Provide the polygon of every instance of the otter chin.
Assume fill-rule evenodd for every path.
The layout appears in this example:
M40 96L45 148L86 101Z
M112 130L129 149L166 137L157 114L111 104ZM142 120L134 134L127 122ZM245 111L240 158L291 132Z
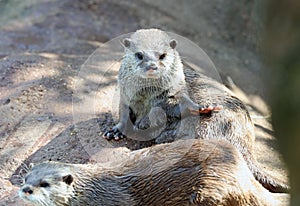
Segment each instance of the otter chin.
M106 206L121 205L131 206L146 205L163 205L172 206L180 205L245 206L278 205L270 193L255 180L245 161L235 147L223 140L194 140L181 140L171 143L163 144L131 152L128 156L108 163L90 164L71 164L55 162L46 162L33 166L25 178L25 183L20 189L19 194L21 198L35 205L48 206L63 206L102 205Z

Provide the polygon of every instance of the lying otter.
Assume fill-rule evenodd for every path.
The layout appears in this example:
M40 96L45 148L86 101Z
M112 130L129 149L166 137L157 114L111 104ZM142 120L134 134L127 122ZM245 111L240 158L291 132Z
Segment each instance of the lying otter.
M107 206L118 205L126 205L130 206L141 205L188 205L231 206L246 205L250 206L273 205L278 203L272 199L271 194L256 181L241 155L232 145L225 141L205 140L180 140L172 143L162 144L132 152L121 160L113 162L91 165L69 164L54 162L42 163L32 167L30 172L25 176L25 183L19 191L19 197L36 205L50 206L55 205L61 206L66 205L78 206L87 205L103 205Z

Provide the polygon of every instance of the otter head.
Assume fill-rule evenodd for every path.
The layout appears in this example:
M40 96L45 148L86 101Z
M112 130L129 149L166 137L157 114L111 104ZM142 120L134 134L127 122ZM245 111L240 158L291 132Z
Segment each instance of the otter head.
M132 34L130 38L123 39L123 43L125 50L125 58L130 58L130 62L135 62L135 65L131 65L129 69L131 69L134 74L142 78L146 78L157 79L163 76L169 75L173 67L174 69L174 62L178 55L175 49L177 44L176 40L172 39L164 32L160 30L154 29L147 29L143 30L139 30Z
M26 175L25 180L25 184L21 187L19 191L19 195L22 199L31 203L35 205L68 205L69 199L73 193L73 186L72 188L73 176L68 172L69 168L63 167L58 165L60 164L48 162L50 163L42 163L29 169L32 170Z

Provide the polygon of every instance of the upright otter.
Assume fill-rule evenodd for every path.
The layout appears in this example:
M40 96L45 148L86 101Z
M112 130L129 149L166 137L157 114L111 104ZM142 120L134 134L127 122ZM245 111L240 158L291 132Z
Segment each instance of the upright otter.
M19 194L21 198L37 205L49 206L55 205L59 206L66 205L78 206L87 205L103 206L122 205L134 206L143 205L171 205L236 206L247 206L277 205L270 193L255 180L239 152L230 144L224 141L205 140L181 140L171 143L158 145L132 152L120 161L91 165L81 165L49 162L35 165L25 178L25 185L21 187Z
M205 108L199 106L188 97L182 63L178 53L175 48L177 43L175 39L170 39L166 33L156 29L140 30L131 35L130 39L126 38L123 42L125 50L125 55L123 58L118 77L118 83L120 90L120 119L118 124L111 130L105 133L107 139L118 139L126 137L124 133L129 133L133 127L136 131L158 126L166 122L162 116L151 118L152 109L162 104L167 103L169 107L181 103L181 111L177 111L177 116L181 113L192 111L202 113L206 113L219 109L216 107L208 106ZM159 111L153 115L159 115Z
M132 34L130 38L124 40L125 54L119 71L118 80L120 91L120 119L118 124L103 135L108 139L117 139L125 137L124 133L128 127L132 123L137 132L149 127L153 130L146 130L150 135L154 136L156 143L160 143L174 140L175 137L179 137L182 128L196 135L196 138L209 139L213 138L226 140L233 144L242 154L254 176L263 186L273 192L287 192L288 186L277 179L267 174L259 166L252 153L252 147L255 137L253 124L246 106L228 89L222 84L196 71L192 68L187 66L183 67L180 57L176 49L176 41L171 39L165 32L155 29L148 29L144 30L139 30ZM195 117L186 123L180 120L189 112L197 111L197 107L199 107L198 113L201 117ZM166 113L158 112L151 112L158 107L163 109ZM210 112L216 110L220 112ZM160 125L160 129L156 128Z

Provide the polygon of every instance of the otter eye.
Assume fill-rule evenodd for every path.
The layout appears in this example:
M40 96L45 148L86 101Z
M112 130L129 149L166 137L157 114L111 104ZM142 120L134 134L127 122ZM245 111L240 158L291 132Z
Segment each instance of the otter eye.
M164 53L159 56L159 60L163 60L166 56L166 53Z
M135 56L140 60L143 60L144 57L142 52L138 52L136 54L135 52Z
M40 185L40 187L49 187L51 185L49 183L45 182L41 182Z

